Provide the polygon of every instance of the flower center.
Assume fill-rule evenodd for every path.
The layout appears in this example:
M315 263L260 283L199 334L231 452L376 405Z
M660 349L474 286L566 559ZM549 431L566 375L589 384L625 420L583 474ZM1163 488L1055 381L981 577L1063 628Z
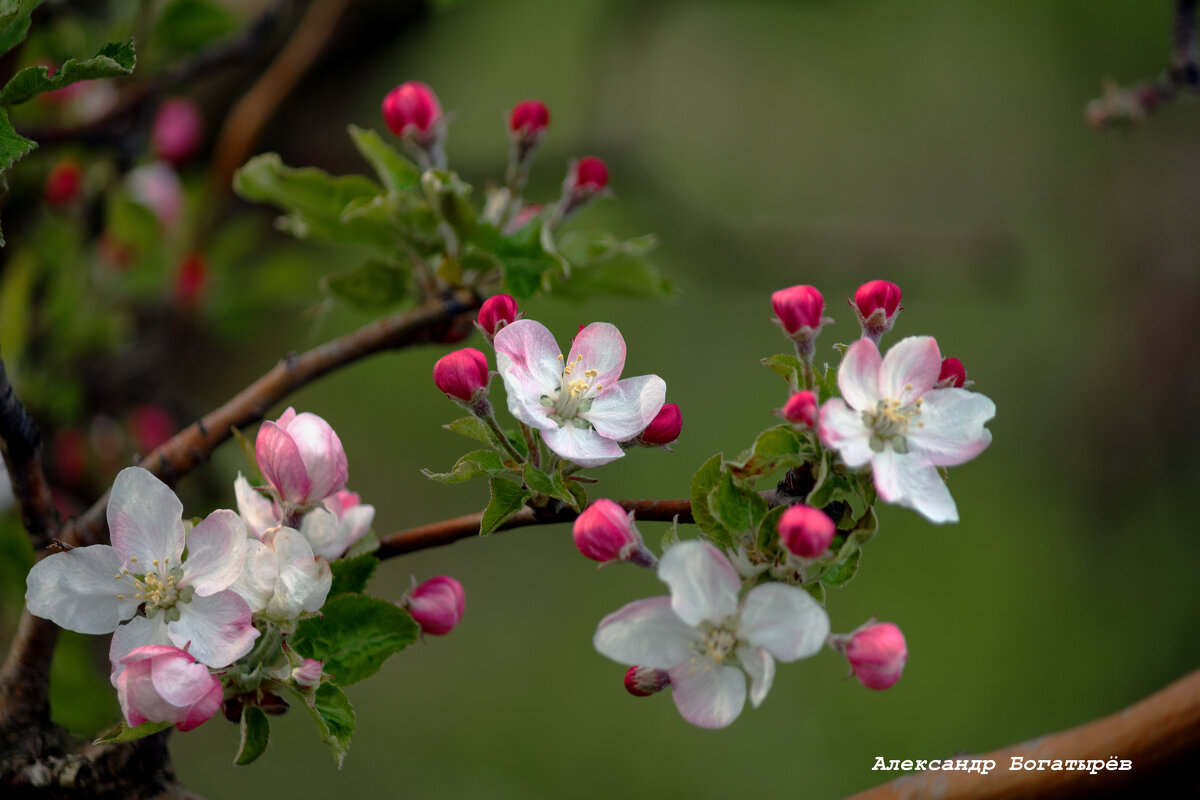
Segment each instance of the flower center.
M924 427L924 422L919 419L913 420L922 414L923 398L918 397L911 403L902 405L899 400L882 398L878 403L875 410L862 412L863 423L873 432L868 443L874 452L882 452L889 443L894 452L901 454L908 453L907 435L910 427ZM912 390L912 384L906 384L906 390Z
M722 664L733 652L737 644L737 638L735 632L722 626L718 626L707 630L701 638L691 643L690 647L694 651L695 655L690 656L688 660L690 674L695 674L700 671L709 671L715 666Z
M182 570L180 566L171 567L169 563L170 559L166 558L160 563L157 559L152 562L152 570L143 574L132 573L126 567L113 577L117 580L129 582L134 590L134 598L143 602L147 616L160 609L166 610L173 609L177 602L189 600L193 591L189 586L182 589L177 585L182 576ZM126 600L126 594L117 594L117 600ZM131 562L136 562L136 558L130 558Z
M577 416L590 410L593 398L603 389L602 385L594 382L599 373L594 369L580 370L583 355L577 355L575 360L564 365L559 387L553 394L543 395L540 399L541 405L549 410L548 418L562 427L570 423L581 428L588 428L591 424ZM563 355L559 353L558 360L563 361Z

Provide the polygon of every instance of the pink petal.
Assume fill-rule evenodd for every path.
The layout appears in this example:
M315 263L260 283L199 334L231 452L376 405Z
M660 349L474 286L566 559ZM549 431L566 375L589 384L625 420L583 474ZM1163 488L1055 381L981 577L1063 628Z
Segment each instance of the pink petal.
M686 661L690 654L690 645L701 637L695 628L684 623L672 609L669 596L659 596L630 603L602 619L592 642L599 653L619 663L666 670Z
M162 615L158 614L154 618L136 617L117 628L110 643L109 655L111 667L110 680L115 687L118 678L126 668L124 661L133 651L140 649L144 651L153 646L173 647L167 632L166 622Z
M251 623L251 612L245 600L235 592L227 590L206 597L196 596L191 602L178 604L176 608L180 613L180 619L167 624L167 633L172 643L187 650L199 661L208 666L218 668L227 666L248 653L260 633Z
M910 426L907 437L910 453L918 455L927 463L937 466L952 466L966 462L981 453L991 441L991 432L982 426L995 416L995 405L988 397L959 388L936 389L924 395L921 414L913 419L923 423L922 427Z
M935 338L927 336L905 338L889 350L883 361L879 374L879 391L886 397L908 404L933 388L940 373L942 359Z
M870 339L862 338L849 346L838 369L837 380L839 388L846 403L856 411L874 411L881 397L879 379L882 360L875 344Z
M585 467L593 467L609 463L623 456L624 452L616 442L603 437L596 430L579 428L569 423L565 426L542 431L543 438L550 449L563 458Z
M623 369L626 356L626 345L617 327L609 323L597 322L588 325L581 330L574 339L568 361L572 364L576 363L577 357L582 357L575 369L576 375L588 370L596 370L598 374L593 378L593 382L605 386L616 383Z
M618 441L626 441L638 435L650 424L661 409L665 400L666 385L662 379L654 374L621 380L611 385L599 384L605 388L592 400L591 408L579 416L593 424L597 432L603 437Z
M670 586L673 611L686 623L694 627L705 621L717 624L737 611L741 580L727 558L711 544L698 540L689 540L672 547L661 559L658 569L658 577Z
M177 729L184 733L191 730L214 716L221 707L223 699L223 691L219 681L215 680L207 694L189 708L183 718L176 723Z
M132 573L143 574L153 569L152 564L156 559L161 565L168 558L172 564L179 564L184 545L183 506L173 492L161 481L142 467L129 467L119 473L112 487L107 512L112 544L118 556Z
M238 511L250 533L259 539L267 529L278 526L280 518L276 505L253 488L248 480L239 473L235 481L235 494Z
M846 464L854 469L867 463L873 454L869 444L872 432L863 421L862 412L854 411L840 398L832 398L821 407L819 430L821 440L827 447L837 450Z
M256 440L256 461L265 478L280 494L283 502L302 503L308 498L311 486L306 467L297 444L280 426L267 420L260 427Z
M767 583L759 586L750 591L742 605L738 638L786 663L815 654L822 648L831 628L826 610L806 590L778 583Z
M958 517L956 506L947 487L935 467L924 462L920 456L911 453L898 455L889 447L882 452L874 455L871 462L875 484L880 497L890 503L914 509L934 523L958 522Z
M560 386L563 367L562 353L549 330L541 323L528 319L522 319L505 326L496 336L494 342L497 360L497 367L505 386L509 411L520 420L541 430L555 425L546 418L546 409L540 405L541 397L557 391Z
M189 706L203 698L212 688L212 677L205 666L195 662L194 658L185 651L173 648L171 652L160 652L155 655L151 676L154 687L160 696L173 706L184 707Z
M183 576L179 586L192 586L198 595L207 596L228 588L240 575L243 568L247 543L246 529L240 517L232 511L221 509L213 512L193 529L187 537L188 558L183 565Z
M134 597L138 589L131 579L114 580L114 576L121 570L121 560L112 546L92 545L50 555L34 565L27 578L26 604L31 614L53 621L61 627L81 633L102 634L116 630L120 622L133 616L141 602ZM119 600L117 595L122 595L127 599Z
M766 650L743 645L738 647L736 652L747 674L750 678L750 699L753 706L757 708L765 698L773 684L776 669L774 659Z
M344 449L337 434L325 420L314 414L306 412L297 415L287 427L286 432L294 441L298 449L310 483L310 488L305 501L318 502L343 488L348 480L348 464Z
M742 711L746 697L746 680L741 670L728 666L715 666L708 664L697 666L681 664L671 670L670 674L674 700L683 718L691 724L708 729L717 729L725 727L732 723Z

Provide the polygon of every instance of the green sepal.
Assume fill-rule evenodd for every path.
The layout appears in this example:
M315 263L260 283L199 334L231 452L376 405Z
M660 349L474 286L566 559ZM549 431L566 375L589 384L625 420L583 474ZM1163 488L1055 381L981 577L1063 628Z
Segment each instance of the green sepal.
M121 721L117 726L98 737L93 743L97 745L108 744L113 744L132 741L152 735L173 726L172 722L147 722L135 727L129 727L125 721Z
M508 471L502 458L495 452L491 450L477 450L464 455L456 462L449 472L435 473L423 468L422 474L431 479L444 484L454 484L461 483L476 477L490 477L499 473Z
M341 594L359 594L364 592L368 582L375 572L379 564L379 559L370 552L352 557L338 559L331 562L332 582L327 596L331 598Z
M340 686L352 685L376 673L388 657L416 641L419 628L410 615L393 603L359 594L343 594L329 599L321 609L321 616L300 620L290 643L297 653L323 662L323 669Z
M58 90L76 82L127 75L133 71L136 61L133 45L132 41L122 43L112 42L105 44L95 56L83 60L69 58L51 78L49 68L43 65L26 67L15 74L0 90L0 105L13 105L23 103L42 93Z
M359 152L375 171L384 187L391 191L409 191L419 189L421 182L421 173L419 168L397 151L373 130L360 128L354 125L348 125L348 131L353 142Z
M823 607L826 603L826 591L824 586L820 583L811 583L800 586L816 599Z
M260 757L265 751L269 743L270 729L268 718L264 711L257 706L247 705L243 707L240 723L240 740L239 749L234 761L235 766L243 766L251 763Z
M314 692L302 694L302 699L317 725L323 742L329 746L339 769L349 748L356 724L355 712L344 692L337 686L329 682L321 684Z
M372 259L357 267L325 276L320 284L327 294L356 308L370 312L377 312L392 308L404 300L408 293L410 270L406 265L395 262Z
M521 485L508 480L494 477L490 481L491 500L481 516L480 535L488 535L498 529L504 522L524 508L526 502L533 497L533 492Z
M841 588L850 582L857 572L861 556L861 550L856 548L846 560L835 563L821 574L820 583L830 588Z
M252 485L261 485L266 483L262 475L257 463L256 448L254 443L250 441L240 429L235 426L230 426L231 433L246 459L249 466L247 478Z
M837 367L826 364L824 369L814 369L818 399L818 403L822 404L831 398L839 396L839 388L837 382Z

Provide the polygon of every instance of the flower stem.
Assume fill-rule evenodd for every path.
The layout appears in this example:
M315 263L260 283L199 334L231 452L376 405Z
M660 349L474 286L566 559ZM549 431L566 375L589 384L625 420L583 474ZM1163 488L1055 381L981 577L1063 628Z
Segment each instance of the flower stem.
M526 461L513 446L497 423L494 414L489 413L480 417L500 442L511 457L518 463L523 463Z
M535 468L540 467L540 444L538 439L534 434L532 430L527 424L520 422L519 424L526 443L529 455L529 459Z

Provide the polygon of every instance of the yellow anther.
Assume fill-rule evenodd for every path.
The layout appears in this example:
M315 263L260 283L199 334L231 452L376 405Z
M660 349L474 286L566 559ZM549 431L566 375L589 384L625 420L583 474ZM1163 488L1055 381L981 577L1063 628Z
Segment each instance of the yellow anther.
M914 388L912 383L906 383L905 388L906 391L910 391Z
M594 378L594 377L598 376L598 371L594 369L588 369L590 370L585 370L584 374L586 377L590 377Z
M123 574L116 574L114 577L115 580L121 580L123 576L121 575Z
M557 359L559 361L563 361L564 359L564 357L562 353L558 354Z
M129 561L132 563L134 563L138 562L138 558L136 557L130 557Z
M593 387L596 392L599 392L603 387L602 385L598 384L594 387Z
M153 567L154 566L158 566L159 565L159 561L156 559L155 558L152 562Z
M117 595L117 599L122 601L125 600L125 596L123 595Z

